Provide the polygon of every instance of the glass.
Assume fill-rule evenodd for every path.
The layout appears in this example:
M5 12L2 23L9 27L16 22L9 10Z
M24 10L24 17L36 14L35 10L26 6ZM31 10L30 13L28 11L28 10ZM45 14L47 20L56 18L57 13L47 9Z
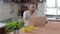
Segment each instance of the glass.
M60 7L60 0L57 0L57 6Z
M60 15L60 9L58 9L58 13L56 14Z
M54 8L47 8L45 14L50 15L56 15L56 10L58 9Z
M46 0L46 5L49 7L55 7L55 0Z

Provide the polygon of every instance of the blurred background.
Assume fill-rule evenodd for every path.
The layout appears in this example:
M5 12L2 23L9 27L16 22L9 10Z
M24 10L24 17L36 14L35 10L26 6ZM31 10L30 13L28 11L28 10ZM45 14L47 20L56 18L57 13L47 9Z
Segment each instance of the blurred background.
M60 22L55 22L56 20L59 20L60 21L60 0L0 0L0 34L1 32L3 33L2 31L6 32L4 31L5 25L4 25L5 21L6 23L11 22L14 18L16 22L16 20L21 19L23 16L24 11L28 10L29 9L30 3L34 2L36 4L36 7L37 7L36 9L39 10L37 11L38 12L39 16L43 16L46 15L47 18L47 20L55 20L54 23L51 23L52 24L48 23L48 27L49 27L49 24L52 25L50 28L52 28L52 26L54 27L52 30L55 29L55 27L57 27L55 24L57 24L59 27L57 29L60 27L59 25L60 25L59 23L60 23ZM44 30L44 32L47 32ZM51 33L48 29L49 32ZM4 26L4 29L3 26ZM3 23L3 24L2 24ZM14 24L14 23L13 23ZM9 27L9 26L8 26ZM55 30L54 30L55 31ZM55 33L55 32L54 33Z
M60 20L60 1L59 3L60 0L0 0L0 21L12 20L10 19L15 18L16 18L20 17L18 18L23 17L23 12L26 10L28 10L30 3L35 2L36 3L36 7L38 8L36 8L40 14L44 13L47 17L48 20ZM41 12L43 13L40 13Z
M18 18L23 17L23 13L26 9L27 11L30 5L30 3L34 2L35 4L36 2L36 8L37 6L36 10L37 8L39 13L40 11L43 12L44 12L44 6L45 0L39 1L41 0L0 0L0 22L6 21L9 20L9 21L14 18Z

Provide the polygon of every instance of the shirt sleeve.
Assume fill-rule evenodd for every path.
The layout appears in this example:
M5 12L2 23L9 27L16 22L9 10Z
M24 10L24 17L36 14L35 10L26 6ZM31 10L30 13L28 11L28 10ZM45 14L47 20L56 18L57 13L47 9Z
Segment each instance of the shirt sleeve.
M23 25L25 26L29 26L29 24L28 19L25 18L28 18L28 12L24 12L23 15L23 19L25 24Z
M25 22L29 16L28 12L24 12L23 14L23 18Z
M23 14L23 18L24 20L27 16L25 11Z

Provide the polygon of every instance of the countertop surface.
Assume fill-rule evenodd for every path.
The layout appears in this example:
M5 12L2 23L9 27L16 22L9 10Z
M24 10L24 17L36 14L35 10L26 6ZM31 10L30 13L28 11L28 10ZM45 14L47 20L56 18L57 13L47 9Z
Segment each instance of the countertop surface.
M6 24L4 23L0 23L0 28L2 28L6 26Z
M24 33L21 29L20 34L60 34L60 22L58 22L52 21L51 23L51 21L49 22L44 26L39 26L35 27L35 29L27 33Z

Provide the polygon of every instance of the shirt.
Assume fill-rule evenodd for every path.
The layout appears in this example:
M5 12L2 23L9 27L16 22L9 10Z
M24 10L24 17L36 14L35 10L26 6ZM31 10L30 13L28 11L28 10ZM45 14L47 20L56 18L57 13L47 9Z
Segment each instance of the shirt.
M35 11L32 15L30 14L31 12L32 11L28 10L24 12L23 15L24 22L25 24L23 25L27 26L31 25L29 24L29 20L27 19L28 20L24 19L27 18L31 16L38 16L38 11L36 9Z

